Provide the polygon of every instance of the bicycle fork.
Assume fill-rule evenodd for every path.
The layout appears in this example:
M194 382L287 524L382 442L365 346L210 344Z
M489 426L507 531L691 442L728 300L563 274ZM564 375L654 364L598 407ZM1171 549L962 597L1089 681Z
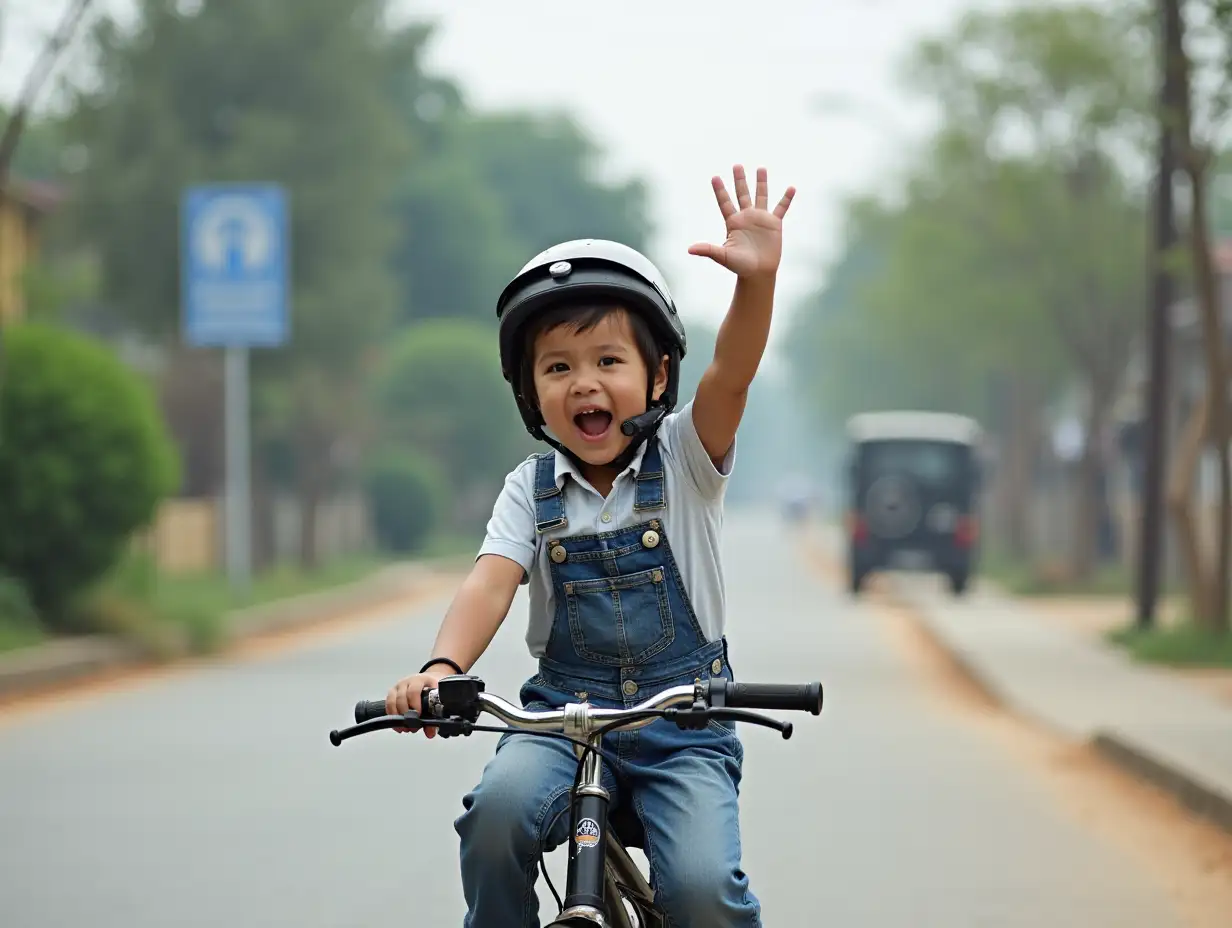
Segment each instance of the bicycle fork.
M584 761L579 785L573 797L571 828L565 897L557 925L591 924L605 926L604 905L605 864L608 846L608 814L610 795L602 785L601 757L598 753L602 735L591 733L584 703L571 712L572 706L566 708L565 733L578 739L585 738L592 748ZM575 744L575 753L579 754L585 749Z

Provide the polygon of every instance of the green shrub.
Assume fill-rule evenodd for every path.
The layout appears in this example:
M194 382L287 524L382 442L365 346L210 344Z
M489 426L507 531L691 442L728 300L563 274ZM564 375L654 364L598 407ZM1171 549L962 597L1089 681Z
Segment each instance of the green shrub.
M431 462L415 454L395 449L386 449L375 454L364 468L364 487L378 543L384 550L404 554L421 550L435 528L441 513L444 482L439 472Z
M0 625L15 627L37 626L38 622L34 607L23 585L16 578L0 572Z
M5 384L0 399L0 540L0 570L20 578L44 621L54 626L69 621L67 605L118 560L136 530L150 522L160 501L173 491L178 481L178 461L153 398L145 383L102 344L69 331L31 322L7 327L4 332Z

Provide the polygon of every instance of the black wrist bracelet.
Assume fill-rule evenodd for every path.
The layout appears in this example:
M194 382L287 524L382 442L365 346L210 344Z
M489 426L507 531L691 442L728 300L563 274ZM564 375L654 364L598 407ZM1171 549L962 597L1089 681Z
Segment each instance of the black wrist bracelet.
M430 667L437 664L442 664L450 666L459 676L465 673L458 664L449 658L439 657L430 660L421 667L419 673L424 673Z

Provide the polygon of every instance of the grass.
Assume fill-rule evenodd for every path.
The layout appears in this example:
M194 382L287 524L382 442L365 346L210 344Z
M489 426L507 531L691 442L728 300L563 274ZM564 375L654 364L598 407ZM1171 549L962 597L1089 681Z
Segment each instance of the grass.
M134 553L118 566L83 606L89 625L133 639L155 656L174 656L178 652L202 653L216 650L226 636L228 615L232 611L331 588L358 581L391 562L390 558L374 555L351 556L332 561L311 572L294 565L280 565L257 574L245 592L233 592L224 573L174 576L159 574L148 557Z
M1115 596L1130 595L1134 589L1134 575L1122 564L1108 564L1097 567L1090 577L1081 580L1072 576L1061 563L1034 563L1011 558L996 552L989 552L982 555L978 568L980 574L995 582L1010 594L1023 597L1072 595L1077 596Z
M81 630L119 635L135 644L153 658L168 659L188 653L206 653L216 650L226 638L228 616L232 611L358 582L382 567L409 559L434 562L443 566L468 565L477 550L481 537L471 533L439 535L411 559L373 553L349 556L330 561L314 571L306 571L294 564L279 565L255 575L248 590L240 596L231 591L225 574L173 575L160 574L150 556L132 551L74 607L71 624ZM49 635L31 618L10 617L5 609L0 607L0 653L45 641Z
M39 643L46 639L46 634L40 627L16 621L5 616L0 618L0 652L17 649Z
M152 587L146 588L155 601L174 606L180 605L204 608L223 612L334 587L359 580L381 567L391 563L391 559L372 555L349 557L330 562L313 571L306 571L295 565L280 565L254 576L250 587L242 596L232 593L225 575L219 573L177 576L158 576Z
M234 610L331 588L360 580L394 560L380 555L351 556L332 561L311 572L294 565L280 565L255 576L246 594L234 595L223 573L180 576L159 574L151 558L135 551L127 556L72 608L70 624L81 631L112 633L133 642L151 657L167 659L189 653L207 653L217 649L226 637L227 616ZM0 652L38 644L50 636L39 624L0 613Z
M9 575L0 573L0 652L23 647L37 643L45 638L45 633L41 627L33 607L23 586Z
M1178 667L1232 667L1232 633L1219 635L1189 621L1175 626L1142 630L1133 625L1112 630L1107 634L1110 641L1123 647L1135 660Z

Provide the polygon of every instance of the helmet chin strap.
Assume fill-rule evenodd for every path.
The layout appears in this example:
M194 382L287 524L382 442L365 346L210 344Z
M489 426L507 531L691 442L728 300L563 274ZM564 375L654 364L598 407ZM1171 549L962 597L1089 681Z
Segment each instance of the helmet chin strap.
M660 401L651 400L648 396L649 407L646 411L623 421L620 426L621 433L632 439L626 448L612 460L599 466L613 468L619 473L631 463L646 440L655 434L667 412L667 407ZM546 434L541 424L536 427L536 436L565 455L580 468L588 463L558 441Z

